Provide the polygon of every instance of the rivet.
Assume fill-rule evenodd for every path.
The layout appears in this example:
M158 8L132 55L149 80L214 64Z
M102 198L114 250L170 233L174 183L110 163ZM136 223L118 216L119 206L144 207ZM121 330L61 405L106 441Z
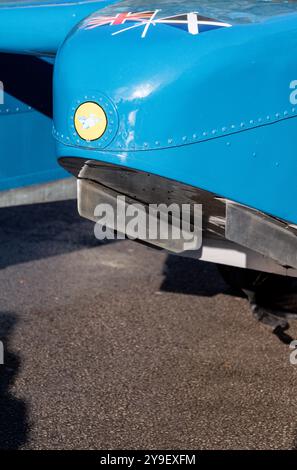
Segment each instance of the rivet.
M217 131L214 129L213 131L212 129L212 134L216 134Z
M187 140L187 136L183 136L182 139L184 141L186 141Z
M277 112L275 115L276 118L279 118L280 116L279 112L278 114Z
M240 124L241 129L242 128L246 125L242 122L241 124Z
M250 124L254 124L254 121L252 120L249 121Z
M222 132L226 132L227 131L227 127L223 127L222 130Z
M168 139L168 144L172 144L173 140L174 139L169 138L171 139Z

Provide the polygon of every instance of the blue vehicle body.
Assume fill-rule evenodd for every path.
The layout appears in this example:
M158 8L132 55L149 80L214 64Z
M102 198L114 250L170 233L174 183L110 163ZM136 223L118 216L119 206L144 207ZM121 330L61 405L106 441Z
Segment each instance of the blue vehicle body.
M0 5L0 18L1 22L0 39L0 50L9 53L18 53L38 55L55 55L59 47L71 29L84 18L95 11L105 7L115 1L112 0L1 0Z
M87 21L75 28L59 52L55 74L55 132L59 156L72 156L118 164L159 175L206 190L293 223L297 223L297 186L295 182L297 167L295 138L297 130L297 109L293 95L297 73L295 54L297 46L297 14L295 5L284 2L244 2L254 6L254 14L234 13L234 6L238 2L197 2L189 6L177 5L169 13L167 5L154 19L188 11L196 5L195 10L220 21L229 23L232 27L221 27L195 35L166 23L151 25L145 37L140 37L145 26L135 26L125 31L124 24L111 24L90 28ZM97 100L102 97L108 102L111 116L105 136L93 142L82 141L73 129L73 114L78 104L89 99ZM107 16L117 14L128 7L110 7L106 12ZM148 2L141 10L155 10Z
M0 78L1 82L0 125L0 197L8 190L55 181L69 176L57 163L54 140L52 136L52 80L55 55L59 46L74 25L93 11L112 2L103 0L82 2L81 1L58 0L53 2L47 1L5 1L0 3Z
M78 178L79 212L94 221L94 207L103 194L124 195L142 203L199 202L204 204L204 230L216 245L226 241L236 255L239 246L258 256L271 259L284 273L293 267L297 276L297 188L295 181L297 166L295 139L297 128L297 1L254 0L124 1L115 4L111 1L74 1L58 0L54 2L0 2L0 61L12 63L2 67L7 107L0 105L1 133L0 191L63 178L65 168ZM6 71L17 70L17 81ZM53 108L51 82L54 67ZM48 135L54 117L53 136ZM275 265L264 268L275 272ZM57 168L56 157L63 168ZM56 156L52 147L55 140Z

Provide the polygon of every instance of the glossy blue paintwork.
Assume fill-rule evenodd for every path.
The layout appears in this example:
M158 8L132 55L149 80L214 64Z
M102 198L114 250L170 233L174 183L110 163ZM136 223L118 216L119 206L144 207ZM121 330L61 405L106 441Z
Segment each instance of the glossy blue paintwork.
M54 142L50 137L51 123L51 119L36 111L32 110L27 112L23 111L0 116L0 191L53 180L67 176L64 171L55 165L55 159ZM14 106L21 108L23 104L14 99ZM9 97L6 93L5 98L6 105L10 101Z
M73 26L89 14L114 2L114 0L54 0L50 1L33 1L5 2L0 4L0 20L1 24L0 33L0 51L4 52L34 54L55 54L59 46Z
M4 103L0 105L0 191L22 187L29 185L48 182L69 176L57 163L54 140L52 134L52 72L54 59L50 57L33 57L15 54L55 54L56 50L71 28L83 18L94 10L109 4L113 0L83 1L55 0L57 1L44 1L0 2L0 50L10 54L0 54L0 79L4 87Z
M222 16L215 19L227 21L238 14L231 27L213 30L195 36L174 27L162 24L150 27L145 38L141 38L142 26L114 35L124 26L104 26L88 29L81 25L68 37L59 52L55 69L55 136L58 143L58 156L74 156L111 162L151 172L205 189L284 219L297 223L297 186L295 182L297 171L296 139L297 131L297 107L290 102L290 83L297 78L297 16L294 5L283 2L267 2L271 13L260 14L258 9L264 2L242 2L250 5L249 20L246 11L234 10L234 2L210 2L196 2L197 12L201 3L205 15L213 17L212 3L216 5L216 15L221 5ZM105 135L97 141L88 143L79 139L73 126L73 116L77 105L98 95L106 96L118 114L118 124L111 118ZM123 6L107 8L108 14L123 11ZM175 7L173 13L184 13L184 9ZM151 7L146 3L145 8L140 5L137 10L147 10ZM115 137L111 140L107 137L109 132Z
M47 102L50 98L50 84L52 73L52 64L45 62L41 59L28 58L21 56L7 56L0 53L0 72L3 80L4 90L3 102L0 106L0 187L1 191L65 177L65 172L56 165L54 142L51 136L51 129L52 123L50 107ZM33 108L36 103L32 98L37 95L36 82L31 79L38 73L45 86L45 90L41 90L38 99L38 110ZM22 64L19 63L22 58Z
M295 0L124 0L117 4L106 7L105 13L109 15L115 12L126 11L141 11L149 9L162 9L162 16L183 12L197 11L204 16L218 19L235 24L244 24L262 22L274 16L284 15L296 12Z

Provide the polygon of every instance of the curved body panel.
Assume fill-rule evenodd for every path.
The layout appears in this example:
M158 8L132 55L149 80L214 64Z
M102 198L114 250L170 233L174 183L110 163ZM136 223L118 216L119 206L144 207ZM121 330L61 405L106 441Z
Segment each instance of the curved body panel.
M68 175L60 168L56 164L54 140L51 133L52 123L52 77L53 63L43 59L24 55L0 54L0 68L3 87L0 108L0 191L2 191L55 180L59 178L64 178Z
M45 54L54 55L62 41L63 41L70 30L82 19L94 11L104 7L112 2L112 0L77 0L29 1L6 1L0 3L0 19L1 23L0 36L0 51L3 52L46 55Z
M130 20L114 7L112 16L96 13L79 25L68 38L59 53L55 73L55 131L59 156L75 156L120 164L150 172L204 189L291 222L297 223L297 191L295 181L297 166L295 139L297 128L297 111L295 91L297 72L295 53L297 45L297 14L279 15L280 2L276 2L276 15L267 20L265 15L256 21L226 24L227 15L222 18L203 18L196 11L196 29L189 22L194 18L180 11L169 16L161 11L150 12L150 8ZM77 108L86 101L97 101L106 110L108 122L105 134L96 140L84 140L78 133L73 121ZM201 25L217 26L200 30ZM144 16L149 10L150 19ZM180 24L174 23L177 15ZM103 42L106 47L98 49ZM246 2L254 5L261 2Z
M75 0L37 1L12 1L7 0L0 2L0 19L1 23L0 42L0 56L0 192L0 205L10 204L14 201L10 191L7 197L6 191L29 186L52 182L69 176L57 163L54 140L52 134L52 81L54 57L47 57L48 53L54 55L58 47L73 26L93 11L110 4L112 0L80 1ZM23 201L28 201L28 195L24 193ZM29 201L33 200L32 189ZM38 190L34 186L34 197ZM17 200L22 200L22 194Z
M197 11L203 16L217 19L234 25L241 24L258 23L277 16L290 14L296 12L296 0L202 0L124 0L116 4L105 7L105 15L112 15L119 12L134 11L138 12L148 9L153 10L158 9L162 9L162 15L172 15L183 12L188 12Z

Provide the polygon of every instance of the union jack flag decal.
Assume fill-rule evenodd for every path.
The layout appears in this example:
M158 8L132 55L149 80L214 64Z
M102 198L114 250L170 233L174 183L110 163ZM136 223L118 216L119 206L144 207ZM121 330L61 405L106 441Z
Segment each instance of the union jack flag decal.
M139 28L140 26L142 32L141 36L142 38L146 37L148 30L150 26L155 26L159 24L163 24L175 27L185 31L193 35L223 27L229 27L232 25L220 21L202 16L195 12L180 14L168 17L159 18L158 13L162 10L153 10L155 11L131 12L127 12L119 13L114 16L93 16L87 19L82 25L83 28L88 29L93 29L102 26L116 26L123 25L124 27L113 32L112 35L116 35L132 29Z

